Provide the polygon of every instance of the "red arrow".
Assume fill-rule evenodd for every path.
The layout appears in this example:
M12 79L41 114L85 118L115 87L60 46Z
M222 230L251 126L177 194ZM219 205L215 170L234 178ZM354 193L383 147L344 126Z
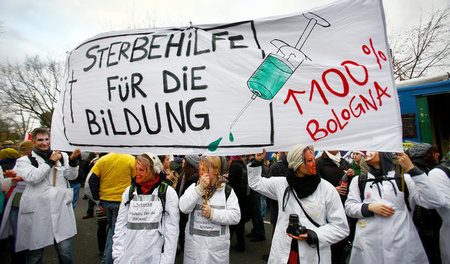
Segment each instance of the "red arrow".
M296 97L295 98L295 94L303 94L306 92L304 91L297 91L290 89L289 88L288 94L284 102L285 105L289 100L291 97L293 98L300 113L302 116L303 112L302 109Z

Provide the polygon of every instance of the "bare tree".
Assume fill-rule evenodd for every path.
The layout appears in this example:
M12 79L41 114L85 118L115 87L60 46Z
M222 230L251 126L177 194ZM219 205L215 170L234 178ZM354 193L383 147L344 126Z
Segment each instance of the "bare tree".
M61 89L62 77L62 64L51 59L43 62L38 56L26 58L22 64L12 64L0 65L0 101L2 105L7 107L9 113L14 113L19 117L14 120L17 122L26 122L18 126L24 129L30 124L26 119L26 115L39 120L42 126L51 127L51 117Z
M396 79L403 80L415 78L424 76L428 73L436 70L440 70L450 67L450 26L449 22L450 6L445 9L431 12L426 22L422 24L422 18L418 26L414 27L399 34L396 34L389 39L395 40L391 42L391 48L393 63L394 75Z

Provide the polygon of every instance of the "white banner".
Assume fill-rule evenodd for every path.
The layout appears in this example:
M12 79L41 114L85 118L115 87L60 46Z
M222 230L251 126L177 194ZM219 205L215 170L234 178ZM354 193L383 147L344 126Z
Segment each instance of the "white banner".
M359 150L402 151L402 129L398 97L393 77L381 0L348 0L337 2L321 8L289 15L227 24L200 25L183 28L161 28L104 33L85 41L68 54L66 70L66 84L53 116L51 141L53 149L71 150L77 147L87 151L138 153L149 151L162 154L210 153L219 155L253 153L265 148L269 151L287 151L296 143L312 144L318 150Z

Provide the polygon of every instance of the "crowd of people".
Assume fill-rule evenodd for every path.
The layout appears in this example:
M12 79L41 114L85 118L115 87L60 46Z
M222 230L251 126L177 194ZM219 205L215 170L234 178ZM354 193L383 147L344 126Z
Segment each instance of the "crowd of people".
M404 153L351 151L346 153L334 149L317 153L312 146L297 144L287 152L280 152L268 157L265 151L251 155L221 157L206 155L158 156L150 152L137 155L113 153L86 153L77 149L69 153L51 150L49 130L37 127L31 134L32 140L22 142L16 146L13 142L5 142L0 152L0 164L2 169L0 203L1 220L0 235L2 250L12 250L12 263L41 263L45 246L54 245L58 255L59 263L73 263L72 239L77 233L74 211L82 185L89 200L88 210L82 219L97 217L98 250L103 254L101 263L174 263L177 255L181 255L184 263L230 263L231 236L236 235L236 250L245 252L245 235L252 243L266 240L263 218L268 207L273 231L270 253L261 257L273 263L450 263L450 177L449 152L440 163L438 149L428 143L417 143ZM252 230L245 234L245 223L252 222Z

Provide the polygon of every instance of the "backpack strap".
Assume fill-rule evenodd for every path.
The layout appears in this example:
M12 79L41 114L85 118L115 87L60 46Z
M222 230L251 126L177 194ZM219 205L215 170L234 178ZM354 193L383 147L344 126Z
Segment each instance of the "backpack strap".
M167 182L163 181L162 180L158 190L158 196L162 204L163 211L163 215L165 213L166 195L168 186Z
M133 183L130 185L128 198L129 198L127 202L126 201L124 205L127 206L131 201L134 197L134 192L136 189L136 185Z
M361 202L363 202L365 197L364 198L365 192L365 188L367 181L367 174L360 174L358 178L358 185L360 193Z
M435 168L438 168L442 170L446 173L449 178L450 178L450 169L446 166L442 164L437 165Z
M226 201L227 201L231 193L232 187L230 185L226 184L225 187L225 193Z
M368 180L367 178L367 174L361 174L363 175L359 175L358 181L358 185L360 192L361 203L362 201L363 203L365 196L364 198L365 187ZM411 208L409 202L409 192L406 184L405 183L404 197L405 203L409 211L411 211ZM397 186L400 191L402 191L402 175L396 173L394 177Z
M404 185L404 200L407 207L409 212L411 212L411 209L409 201L409 193L406 182ZM397 185L397 186L400 191L403 191L403 182L402 175L397 173L396 172L394 177Z

